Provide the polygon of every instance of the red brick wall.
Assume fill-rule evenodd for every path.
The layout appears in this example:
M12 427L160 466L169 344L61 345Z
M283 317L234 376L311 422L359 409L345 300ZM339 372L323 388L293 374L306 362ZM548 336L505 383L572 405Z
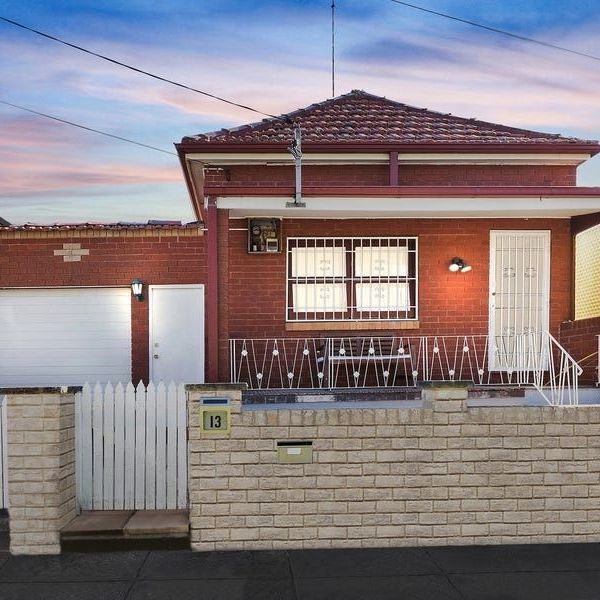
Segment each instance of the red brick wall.
M568 321L561 323L560 328L559 341L569 352L584 370L580 380L583 383L591 384L597 382L597 374L596 369L598 362L598 341L597 336L600 335L600 317L585 319L574 321Z
M547 219L474 219L454 220L436 219L330 220L284 220L282 228L284 237L290 236L419 236L419 305L420 329L411 333L418 335L443 334L488 334L489 233L491 229L549 229L552 235L551 250L552 260L550 321L551 331L557 334L561 322L570 318L571 296L571 249L569 220ZM292 333L285 330L285 299L286 269L285 254L251 255L247 254L247 234L245 230L246 220L230 220L228 264L229 277L228 298L228 337L319 336L319 332ZM473 270L466 274L451 273L447 267L452 256L459 256L472 265ZM222 346L221 363L228 361L226 346ZM376 335L391 335L393 331L380 331ZM331 332L332 335L345 335L344 332Z
M399 169L399 185L417 186L428 185L434 186L453 185L475 186L479 185L539 186L576 186L576 172L573 166L536 166L500 165L496 166L482 165L401 165Z
M572 235L574 236L579 233L597 225L600 224L600 212L576 216L571 219L571 223Z
M571 295L570 284L571 249L569 221L556 219L438 220L430 219L332 220L284 220L283 236L419 236L420 328L413 334L487 334L488 290L489 230L494 229L550 229L552 234L551 330L557 335L560 323L570 318ZM148 284L187 283L206 283L205 237L187 235L124 237L75 237L71 234L63 237L39 238L0 238L0 287L89 286L128 286L134 277L140 277ZM315 332L285 332L285 254L251 255L247 253L246 220L229 219L227 212L219 211L218 277L219 281L219 379L228 380L228 339L232 337L313 336ZM148 303L132 300L133 333L133 379L148 379ZM91 253L79 262L67 263L52 253L64 243L79 243ZM453 274L446 268L452 256L460 256L474 267L469 274ZM388 335L394 331L379 331L378 335ZM567 335L564 325L561 334Z
M576 167L568 166L470 165L422 165L399 165L399 185L414 186L475 186L479 185L518 186L572 186L576 185ZM389 165L316 166L304 165L302 171L304 185L389 185ZM205 180L207 185L216 185L227 182L235 185L252 186L266 185L273 186L289 186L294 184L294 170L292 166L231 166L222 170L212 169L206 172Z
M28 235L19 239L0 237L0 287L116 286L129 286L133 278L141 278L146 285L167 284L205 283L206 266L204 251L204 238L189 232L184 235L154 235L130 237L75 237L71 234L64 237L41 238ZM134 382L148 379L149 360L148 321L148 301L139 302L132 298L132 374ZM64 262L62 256L54 256L54 251L62 248L64 243L75 243L90 251L89 256L83 256L81 262Z

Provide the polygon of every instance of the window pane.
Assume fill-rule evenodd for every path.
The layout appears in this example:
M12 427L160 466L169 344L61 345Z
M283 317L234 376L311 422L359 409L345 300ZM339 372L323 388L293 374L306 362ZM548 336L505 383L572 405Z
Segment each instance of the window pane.
M369 247L355 247L355 275L358 277L383 277L408 276L408 251L406 247L375 246Z
M356 283L356 309L359 311L409 311L409 287L407 283Z
M342 283L338 284L295 284L292 286L293 290L293 308L294 312L343 312L347 310L347 300L346 285Z
M335 247L298 248L292 248L292 277L342 277L346 275L345 249L342 247Z

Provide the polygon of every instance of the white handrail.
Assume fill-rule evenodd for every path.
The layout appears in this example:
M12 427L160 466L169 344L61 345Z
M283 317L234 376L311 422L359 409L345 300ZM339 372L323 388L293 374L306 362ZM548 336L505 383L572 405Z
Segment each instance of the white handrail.
M583 370L577 362L549 331L544 331L541 340L542 348L537 348L534 342L530 344L530 352L532 363L536 365L536 376L534 380L535 387L551 406L578 406L578 380Z

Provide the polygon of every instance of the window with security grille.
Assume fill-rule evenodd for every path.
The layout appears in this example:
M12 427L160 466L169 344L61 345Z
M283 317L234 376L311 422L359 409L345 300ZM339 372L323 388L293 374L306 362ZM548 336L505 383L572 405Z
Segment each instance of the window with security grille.
M319 238L300 237L287 239L287 321L388 320L417 320L417 237L386 237L382 238L328 237Z

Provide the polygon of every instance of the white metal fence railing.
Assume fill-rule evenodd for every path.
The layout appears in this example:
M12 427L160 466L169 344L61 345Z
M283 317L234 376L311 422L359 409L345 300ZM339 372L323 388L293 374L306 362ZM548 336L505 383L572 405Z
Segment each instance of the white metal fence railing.
M185 386L172 383L167 386L162 382L157 385L150 383L147 388L141 382L136 388L131 384L85 385L76 398L77 492L80 508L87 510L150 509L187 508L187 423Z
M556 405L579 405L579 389L578 380L583 370L575 360L568 352L549 332L545 332L538 342L542 345L539 349L532 347L531 354L536 374L535 387L542 394L549 404Z
M578 380L581 369L568 352L548 333L490 337L483 335L455 336L410 336L376 337L230 339L231 383L246 382L250 389L312 388L317 389L410 386L415 386L424 381L451 381L468 380L479 386L504 386L533 387L539 390L550 404L576 404Z
M8 508L8 462L7 439L7 407L6 396L0 395L0 509L4 509Z

